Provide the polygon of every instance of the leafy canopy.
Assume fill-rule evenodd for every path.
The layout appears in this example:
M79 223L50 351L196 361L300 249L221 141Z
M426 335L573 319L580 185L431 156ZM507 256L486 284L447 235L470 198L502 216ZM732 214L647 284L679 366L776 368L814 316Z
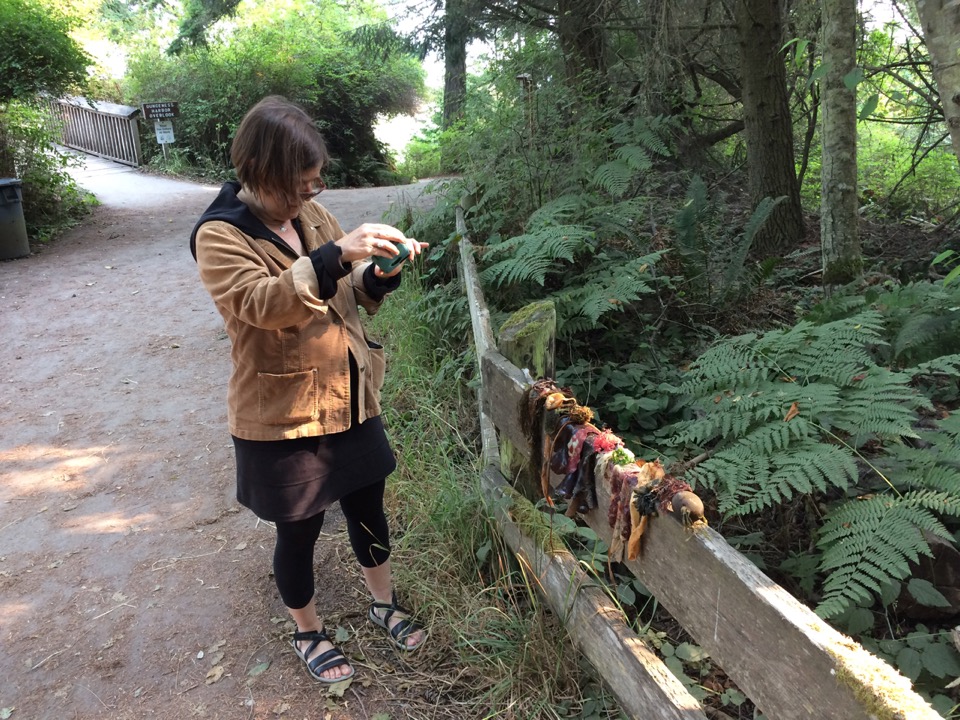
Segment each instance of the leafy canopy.
M358 185L382 183L388 170L387 158L372 129L378 116L412 111L423 89L423 72L413 56L392 55L387 58L366 51L351 42L348 34L363 20L332 4L277 8L264 3L245 3L230 25L219 26L206 46L186 50L172 57L157 45L143 50L132 58L127 79L132 101L171 100L180 102L181 115L178 121L178 146L185 149L193 162L223 171L229 168L228 149L234 131L244 113L265 95L280 94L301 104L320 126L334 159L329 169L328 183Z
M0 64L0 103L16 99L28 99L40 91L58 93L84 80L91 61L87 55L68 34L73 24L70 18L39 0L4 0L0 5Z

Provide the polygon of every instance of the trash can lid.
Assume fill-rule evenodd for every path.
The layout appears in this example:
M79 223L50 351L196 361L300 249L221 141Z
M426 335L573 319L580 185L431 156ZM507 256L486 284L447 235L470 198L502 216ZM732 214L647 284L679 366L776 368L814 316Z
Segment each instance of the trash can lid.
M0 178L0 187L17 186L22 186L22 180L15 178Z

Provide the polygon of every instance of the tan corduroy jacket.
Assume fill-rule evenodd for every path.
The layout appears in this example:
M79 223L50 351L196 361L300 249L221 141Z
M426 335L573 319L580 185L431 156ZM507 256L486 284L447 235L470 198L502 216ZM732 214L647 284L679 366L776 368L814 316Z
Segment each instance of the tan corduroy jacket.
M369 340L361 324L358 304L372 316L381 304L365 292L362 275L369 263L353 263L349 273L339 279L337 293L327 301L319 299L319 283L310 257L299 257L267 240L250 237L226 221L213 220L200 225L196 233L196 253L201 279L223 317L232 346L233 371L228 386L228 421L231 434L247 440L273 440L322 435L343 431L350 427L350 381L347 349L354 355L359 371L359 422L380 414L379 392L384 378L385 362L383 348ZM306 253L345 234L331 214L315 202L307 202L299 214Z

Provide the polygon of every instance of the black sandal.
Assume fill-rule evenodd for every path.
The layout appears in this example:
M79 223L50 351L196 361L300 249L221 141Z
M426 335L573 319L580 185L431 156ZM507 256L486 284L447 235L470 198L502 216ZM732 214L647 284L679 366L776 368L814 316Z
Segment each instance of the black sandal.
M371 621L382 628L387 630L392 641L399 650L412 651L420 647L426 641L426 633L416 645L408 645L405 640L418 631L424 630L423 626L412 619L413 612L398 605L395 591L390 604L386 603L373 602L370 606L368 617ZM408 617L399 620L391 630L389 621L396 612ZM377 614L376 610L386 610L383 619Z
M305 664L310 675L316 680L323 683L332 684L344 681L353 677L355 670L339 648L335 647L309 660L309 656L321 642L332 642L324 628L319 631L296 631L291 642L296 653ZM339 666L346 666L350 668L350 673L336 678L323 677L321 673ZM298 642L310 641L309 645L305 651L301 651Z

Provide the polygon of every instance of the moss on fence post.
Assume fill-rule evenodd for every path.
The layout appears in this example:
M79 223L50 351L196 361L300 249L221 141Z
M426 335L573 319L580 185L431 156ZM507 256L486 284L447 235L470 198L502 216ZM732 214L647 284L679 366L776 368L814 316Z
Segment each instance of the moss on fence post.
M555 369L554 361L556 330L556 310L552 301L539 301L526 306L512 314L501 326L498 338L498 348L501 354L519 368L526 368L534 379L553 376ZM509 441L503 440L500 445L501 471L529 500L536 501L541 495L539 478L531 470L531 466Z

